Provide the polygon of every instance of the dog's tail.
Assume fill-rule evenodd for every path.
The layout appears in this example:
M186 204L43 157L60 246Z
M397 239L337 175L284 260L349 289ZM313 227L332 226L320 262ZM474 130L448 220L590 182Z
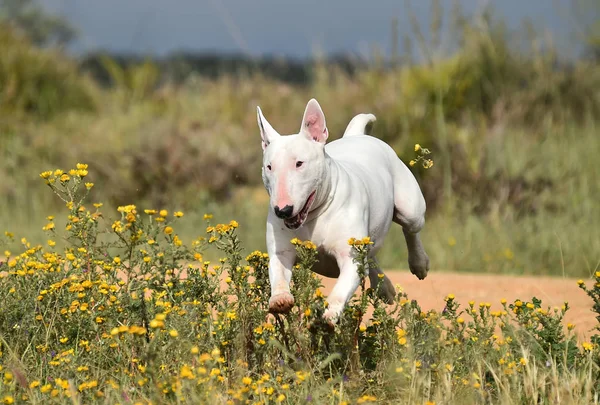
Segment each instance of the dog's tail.
M365 134L366 128L369 123L376 121L376 117L372 114L358 114L351 120L346 129L342 137L357 135L361 135Z

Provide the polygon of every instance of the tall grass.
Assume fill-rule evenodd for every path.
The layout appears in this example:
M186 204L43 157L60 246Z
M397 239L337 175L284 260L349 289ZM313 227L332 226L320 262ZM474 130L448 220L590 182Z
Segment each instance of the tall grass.
M76 70L76 62L51 49L40 50L4 25L0 39L9 51L1 56L0 163L0 228L26 230L32 238L43 238L29 218L52 213L58 208L44 197L36 183L36 173L53 166L67 166L85 160L97 168L96 188L90 198L115 205L133 202L156 208L185 209L189 214L185 232L194 235L198 226L195 218L209 211L220 217L234 216L247 225L249 243L258 248L264 246L263 230L267 207L259 171L261 155L254 113L257 104L282 133L296 132L306 100L315 96L324 108L332 139L338 138L354 113L373 112L378 119L371 133L389 143L406 163L410 159L415 142L432 149L435 167L427 172L414 167L428 204L428 222L423 235L435 269L470 271L587 275L598 268L600 237L593 229L598 228L600 191L595 158L600 146L597 124L600 113L600 68L589 61L562 62L550 42L521 41L490 13L474 18L455 9L451 33L440 31L440 3L435 3L429 36L415 23L417 46L427 58L424 63L376 64L349 72L325 63L315 65L311 81L302 86L287 84L259 74L225 75L211 80L192 75L182 82L173 82L150 61L123 67L106 58L103 65L114 86L102 89ZM406 254L395 227L381 257L386 267L402 267ZM443 53L439 36L448 34L457 47L452 53Z
M361 282L356 296L349 302L333 329L322 317L328 305L319 280L310 270L318 255L313 242L293 240L299 261L293 272L291 290L296 302L289 315L268 315L268 254L257 251L245 254L237 220L216 224L207 214L203 236L185 240L178 227L187 220L184 211L143 210L131 204L113 209L87 203L94 170L81 163L71 170L45 171L41 176L66 206L58 216L46 218L44 227L49 240L41 246L21 238L21 247L0 263L0 397L4 403L89 403L292 404L303 403L486 404L541 403L598 404L600 391L600 323L590 341L577 341L572 324L562 324L569 305L551 309L536 298L497 303L472 301L461 305L451 293L439 302L439 310L424 311L400 286L391 306L385 306L366 283L370 238L348 241L354 250ZM600 270L590 282L578 281L581 290L592 299L600 321ZM206 260L210 249L220 258L212 262ZM66 229L58 226L57 218L66 217ZM54 243L60 238L69 243L63 248ZM370 320L364 316L369 307L373 308ZM2 240L16 237L8 233Z

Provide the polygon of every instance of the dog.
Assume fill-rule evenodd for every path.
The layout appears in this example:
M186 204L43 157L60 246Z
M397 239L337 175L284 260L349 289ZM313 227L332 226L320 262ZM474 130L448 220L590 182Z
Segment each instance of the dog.
M420 279L424 279L429 271L429 259L418 235L425 223L426 203L415 177L390 146L376 138L365 134L367 124L376 121L374 114L359 114L351 120L341 138L326 144L328 133L324 112L317 101L312 98L306 106L299 133L285 136L280 135L265 118L257 105L257 119L262 141L263 157L262 178L270 200L266 229L266 239L269 258L269 277L271 288L269 307L270 313L288 313L294 305L294 298L290 292L290 283L296 258L295 249L291 242L293 238L312 241L317 247L318 261L312 270L321 275L338 279L327 300L328 306L323 316L330 325L336 324L346 304L361 283L352 247L348 243L349 238L370 237L373 243L369 254L373 264L369 266L368 274L372 288L380 284L376 294L388 305L394 301L396 292L389 278L384 275L375 258L393 222L402 226L408 250L409 270Z

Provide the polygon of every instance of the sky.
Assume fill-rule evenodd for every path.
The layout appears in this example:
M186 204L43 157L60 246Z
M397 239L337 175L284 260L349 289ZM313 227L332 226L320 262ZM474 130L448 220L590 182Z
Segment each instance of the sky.
M367 56L374 45L389 55L391 47L391 24L393 17L398 19L400 35L410 33L408 5L427 32L429 27L430 1L416 0L189 0L42 0L43 5L51 12L64 16L79 30L79 38L70 48L77 53L102 49L116 52L161 55L180 50L206 52L244 53L253 56L270 55L303 58L317 54L350 53ZM570 0L458 0L466 12L475 14L489 4L505 19L509 27L516 28L526 16L538 27L543 27L551 33L553 40L565 54L576 51L570 35L573 23L569 11ZM450 10L453 0L440 0L446 12Z

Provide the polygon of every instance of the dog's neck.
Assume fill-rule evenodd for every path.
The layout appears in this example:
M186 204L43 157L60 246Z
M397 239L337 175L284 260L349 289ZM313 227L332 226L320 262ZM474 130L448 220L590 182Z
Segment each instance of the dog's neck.
M327 209L333 200L333 194L332 190L335 190L339 176L339 171L340 169L337 163L325 152L325 160L323 176L317 190L313 207L308 215L314 218L318 216Z

